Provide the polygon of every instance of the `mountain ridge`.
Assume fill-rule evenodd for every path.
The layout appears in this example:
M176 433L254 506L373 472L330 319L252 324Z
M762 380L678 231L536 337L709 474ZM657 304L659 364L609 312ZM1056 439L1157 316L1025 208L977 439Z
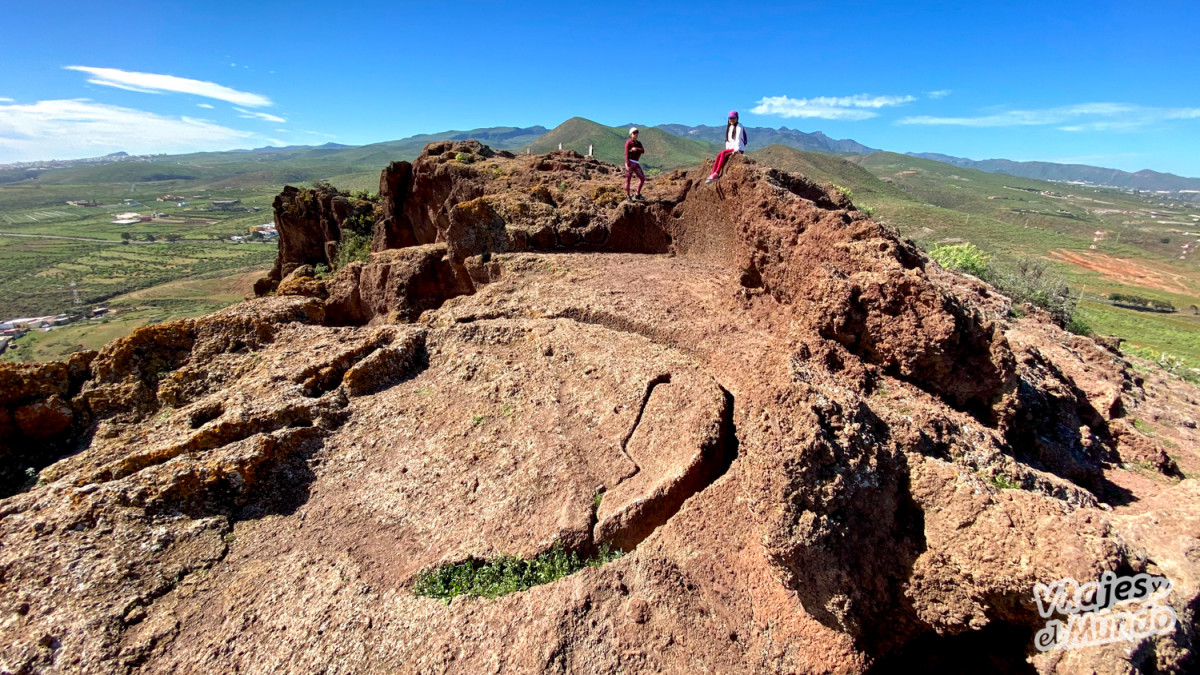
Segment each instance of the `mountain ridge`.
M869 154L881 151L849 139L834 139L819 131L807 132L781 127L777 129L766 127L746 127L748 139L748 150L752 151L765 148L772 145L783 145L805 151L826 152L832 154ZM691 126L676 124L664 124L657 127L678 136L698 139L717 144L724 144L724 127L703 125Z
M1128 172L1116 169L1082 164L1069 164L1039 161L1020 161L996 158L983 160L976 160L937 153L905 153L910 156L927 159L965 168L970 168L992 173L998 173L1042 180L1085 182L1105 186L1139 190L1176 192L1190 190L1200 190L1200 179L1146 169L1135 172Z

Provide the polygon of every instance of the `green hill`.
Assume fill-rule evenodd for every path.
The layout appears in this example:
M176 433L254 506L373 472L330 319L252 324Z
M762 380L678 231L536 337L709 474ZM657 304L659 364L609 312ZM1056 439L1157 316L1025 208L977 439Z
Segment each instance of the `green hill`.
M787 146L776 144L750 153L750 156L763 163L793 173L799 173L810 179L820 183L831 183L851 190L855 200L870 205L882 199L909 200L908 195L898 188L883 181L862 167L835 155L797 150Z
M574 150L582 154L587 154L589 144L594 146L593 153L596 158L606 162L621 165L624 161L624 146L627 136L628 129L624 127L608 127L580 117L574 117L561 124L528 146L532 153L544 153L558 148L560 143L564 149ZM697 165L707 158L714 157L719 150L718 146L702 141L678 137L654 127L640 127L640 139L646 150L642 164L647 168L670 169Z

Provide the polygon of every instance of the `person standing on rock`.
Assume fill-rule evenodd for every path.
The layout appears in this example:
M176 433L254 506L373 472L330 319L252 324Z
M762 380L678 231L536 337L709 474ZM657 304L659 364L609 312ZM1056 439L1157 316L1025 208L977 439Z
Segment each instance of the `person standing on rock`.
M632 127L629 132L629 138L625 145L625 188L628 200L643 200L641 192L645 182L645 176L640 164L640 157L644 152L644 148L638 139L639 131L637 127ZM635 172L639 179L639 183L635 197L630 195L630 187L631 179Z
M725 137L725 149L719 153L715 161L711 175L706 179L705 184L710 183L718 177L728 157L734 153L743 154L747 143L747 137L745 129L740 125L738 111L729 112Z

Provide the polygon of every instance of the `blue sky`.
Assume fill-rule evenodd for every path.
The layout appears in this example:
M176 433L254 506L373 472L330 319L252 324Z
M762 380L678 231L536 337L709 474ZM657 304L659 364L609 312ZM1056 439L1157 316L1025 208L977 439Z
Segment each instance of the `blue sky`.
M937 152L967 157L1072 162L1200 176L1199 3L1165 1L1136 8L1129 2L1020 2L576 3L424 2L315 3L251 2L106 2L5 3L5 36L0 42L0 161L96 156L112 151L175 152L281 144L368 143L436 131L503 125L551 127L576 114L609 124L721 124L731 107L741 111L744 124L816 130L892 151Z

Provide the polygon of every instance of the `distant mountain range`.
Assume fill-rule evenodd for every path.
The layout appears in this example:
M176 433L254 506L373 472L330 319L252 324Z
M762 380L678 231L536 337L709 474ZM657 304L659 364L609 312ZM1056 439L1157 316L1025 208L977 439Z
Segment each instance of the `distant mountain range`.
M503 126L416 135L402 139L360 146L332 143L316 146L265 147L232 151L131 157L121 151L101 158L38 163L21 163L0 167L0 184L35 179L49 183L215 179L254 173L255 180L271 182L297 182L315 178L377 171L391 161L415 159L427 143L442 140L477 139L495 148L519 152L541 153L562 147L586 154L590 145L596 158L620 165L629 124L615 128L576 116L549 130L542 126L522 127ZM983 171L1049 181L1072 181L1153 192L1169 192L1176 197L1200 202L1200 179L1146 170L1133 173L1085 165L991 159L979 161L935 153L909 153L915 157ZM724 126L666 124L641 127L647 168L670 169L698 164L718 151L723 144ZM818 131L810 133L787 128L748 127L749 151L754 152L776 146L846 157L864 156L883 152L850 139L834 139Z
M935 153L907 153L911 156L937 161L965 168L1042 180L1057 181L1072 181L1137 190L1178 192L1200 190L1200 178L1191 178L1147 170L1132 173L1114 169L1076 164L1064 164L1034 161L1016 161L1001 159L975 160Z
M832 154L870 154L881 151L869 147L850 139L833 139L819 131L809 133L782 127L776 129L764 127L746 127L749 152L773 145L782 145L809 152L822 152ZM690 126L675 124L666 124L656 127L674 135L699 140L723 146L726 126Z

